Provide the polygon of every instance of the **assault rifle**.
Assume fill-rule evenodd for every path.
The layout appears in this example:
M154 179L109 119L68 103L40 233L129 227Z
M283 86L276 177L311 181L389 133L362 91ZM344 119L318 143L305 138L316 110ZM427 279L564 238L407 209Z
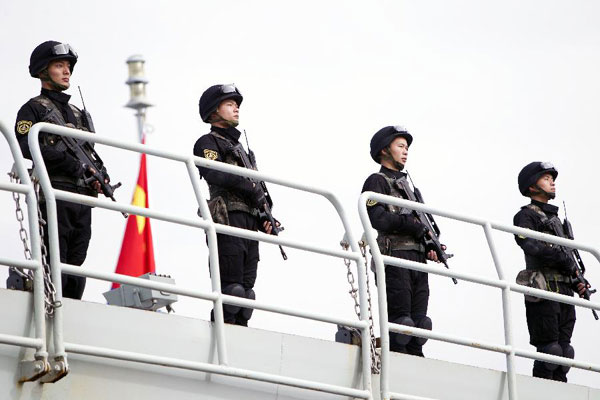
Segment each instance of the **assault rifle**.
M116 202L113 191L121 186L121 182L114 185L109 185L110 179L103 161L94 149L93 145L89 142L66 136L60 136L58 140L62 141L68 150L82 165L85 170L84 175L84 180L85 184L93 188L93 183L97 181L100 185L103 194L107 197ZM63 117L58 115L60 112L55 108L50 111L44 118L45 121L56 124L62 125ZM93 125L90 115L86 112L84 116L86 127L93 129ZM122 215L127 219L129 215L122 211Z
M565 247L566 246L557 246L563 251L568 254L574 263L575 267L575 282L583 284L585 288L583 298L589 301L592 294L597 290L589 288L590 284L584 276L586 270L579 253L578 249ZM546 224L552 229L556 236L573 240L574 236L572 226L566 215L566 205L565 208L565 218L562 225L558 217L554 217L547 220ZM599 318L596 311L592 309L593 316L597 321Z
M439 261L443 263L446 268L449 269L447 261L450 258L454 255L446 253L442 245L439 240L440 230L432 215L421 211L413 210L413 212L420 222L427 227L428 231L424 238L426 249L435 251L436 254ZM418 188L413 185L414 191L412 190L406 177L402 177L395 180L397 187L403 191L410 201L418 202L424 204L423 196ZM451 278L455 285L459 282L455 279Z
M273 204L272 199L267 189L266 183L263 181L255 181L249 178L259 189L265 200L258 208L259 210L259 221L268 221L272 226L271 234L277 236L280 232L284 230L284 227L280 225L278 226L277 222L273 216L271 211ZM232 148L234 154L242 163L244 167L248 169L257 170L256 159L253 151L249 149L248 154L245 151L241 143L237 142ZM280 244L279 248L284 261L288 258L284 250Z

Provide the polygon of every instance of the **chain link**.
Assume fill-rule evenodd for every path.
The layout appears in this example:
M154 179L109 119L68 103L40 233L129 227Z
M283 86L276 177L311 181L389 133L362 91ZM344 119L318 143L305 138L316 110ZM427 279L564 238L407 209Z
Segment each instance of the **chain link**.
M34 178L34 187L37 200L37 206L39 225L40 238L41 258L43 268L45 303L45 307L46 313L50 318L54 316L55 308L60 307L61 303L56 301L56 290L51 277L51 268L48 259L48 250L45 244L44 235L44 226L48 224L43 218L39 198L40 185L38 180Z
M56 290L52 281L50 265L48 263L48 252L44 240L44 226L47 222L43 219L39 199L39 193L40 187L38 179L33 179L35 193L37 200L37 208L39 223L40 243L42 260L44 282L45 304L45 308L46 314L50 317L53 317L55 308L60 306L60 302L56 302ZM32 260L32 254L29 243L29 236L27 231L24 226L24 214L20 202L20 194L13 191L13 197L16 207L16 218L19 224L19 236L23 244L25 259ZM10 268L24 279L29 279L33 282L34 276L32 270L28 270L27 273L18 268ZM8 173L11 183L20 184L20 179L14 170Z
M12 194L16 209L15 212L16 218L19 224L19 237L22 242L24 250L24 255L26 260L32 260L32 254L29 245L29 237L27 231L24 226L24 216L23 211L21 207L20 200L20 194L17 192L13 192ZM20 275L24 279L33 279L33 273L30 269L25 273L22 269L13 267L11 267L11 271ZM18 184L20 182L16 174L17 173L12 172L8 173L10 180L11 184L12 183Z
M381 362L380 357L376 350L376 339L374 329L374 323L372 311L372 307L368 267L368 261L366 253L366 243L362 240L358 242L365 265L366 282L368 307L367 306L369 324L371 355L371 372L375 374L379 374L381 370ZM351 288L349 292L354 301L355 312L360 321L361 318L360 305L358 299L358 290L355 285L355 280L354 275L351 269L351 261L348 259L344 259L344 263L347 268L347 278ZM349 244L344 240L340 242L340 244L344 250L349 251Z

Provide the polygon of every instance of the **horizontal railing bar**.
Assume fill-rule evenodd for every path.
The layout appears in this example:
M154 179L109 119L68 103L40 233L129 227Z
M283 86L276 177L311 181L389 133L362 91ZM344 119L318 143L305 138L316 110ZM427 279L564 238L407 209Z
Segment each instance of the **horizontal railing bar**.
M430 273L436 275L451 277L501 289L508 288L512 291L563 303L575 305L590 309L600 310L600 303L542 290L529 287L510 282L490 279L469 274L446 269L439 266L433 267L425 264L403 259L387 256L382 256L385 264Z
M548 361L553 363L572 367L589 371L600 372L600 365L598 364L586 363L563 357L560 357L543 353L532 351L520 349L515 349L515 355L530 359L537 360Z
M486 220L481 218L471 217L429 206L425 204L403 199L392 197L378 193L372 192L365 192L360 196L361 202L364 198L365 204L368 199L376 200L385 203L416 210L460 221L482 226L488 223L494 229L513 234L528 237L571 248L577 248L591 253L600 261L600 252L596 247L576 241L511 225Z
M0 257L0 265L11 267L26 268L24 269L36 270L40 268L41 264L39 261L31 260L12 259Z
M178 217L146 208L118 203L93 197L60 190L54 190L56 199L84 204L90 206L103 208L121 212L125 212L159 220L207 230L211 224L200 218L194 220L182 217ZM328 249L320 246L309 245L276 236L220 224L215 224L215 228L218 233L285 246L339 258L344 258L359 262L363 259L360 254L348 251Z
M5 191L12 192L16 192L22 194L27 194L32 188L24 184L18 184L10 182L0 182L0 190Z
M389 330L393 332L451 343L468 347L476 348L499 353L508 354L513 351L516 356L552 362L558 364L570 366L576 368L600 372L600 365L591 364L591 363L575 361L569 358L554 356L548 354L519 349L509 345L488 343L474 340L474 339L463 338L438 332L396 324L389 322Z
M404 334L409 334L413 336L421 337L435 340L442 341L464 346L478 348L494 352L507 354L511 352L511 346L483 342L467 338L460 337L414 327L410 327L389 322L389 330L393 332Z
M390 392L389 395L390 395L389 399L406 400L440 400L426 397L415 396L411 395L407 395L398 393Z
M87 277L111 282L115 282L162 291L205 300L214 301L220 296L216 293L204 293L196 290L181 288L172 284L158 282L145 279L118 274L99 271L92 268L83 268L67 264L61 263L61 268L63 272L75 275ZM358 321L328 316L321 314L297 310L292 310L284 307L267 304L254 300L250 300L223 294L222 297L224 303L237 305L272 312L308 319L335 324L350 326L360 328L367 326L367 322L363 321Z
M42 340L37 338L33 338L4 334L0 334L0 343L5 344L18 346L38 349L42 347Z
M151 147L145 144L125 142L120 140L101 135L97 135L60 126L44 123L44 126L39 129L42 131L63 135L122 149L169 159L174 161L185 162L191 156L183 156L179 154L161 149ZM261 172L200 157L194 156L193 159L195 165L202 166L224 172L228 172L243 176L261 180L288 187L321 195L330 200L336 198L335 194L327 190L306 185L293 181L286 180Z
M371 396L370 391L354 389L323 383L310 381L237 368L221 365L215 365L208 363L197 362L125 351L77 344L65 342L65 349L69 352L93 356L157 365L217 374L240 378L249 379L271 383L336 394L357 398L369 399Z

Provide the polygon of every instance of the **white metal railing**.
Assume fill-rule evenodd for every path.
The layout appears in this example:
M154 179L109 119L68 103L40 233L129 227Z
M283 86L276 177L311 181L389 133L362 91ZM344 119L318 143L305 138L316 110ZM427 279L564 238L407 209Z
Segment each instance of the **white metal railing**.
M34 299L33 303L34 309L35 338L7 335L0 335L0 343L35 348L35 361L31 362L27 361L20 363L21 370L19 374L20 380L33 380L49 370L48 355L46 345L46 338L43 271L41 261L41 252L37 201L35 191L28 173L19 145L13 132L7 129L4 124L0 121L0 130L8 143L21 184L8 183L0 183L0 190L21 194L25 194L28 213L29 237L31 242L32 260L20 260L0 257L0 265L23 268L33 270Z
M65 343L62 334L62 309L56 308L53 327L55 359L66 363L68 352L161 365L233 376L320 391L357 398L372 399L370 363L371 359L370 346L364 345L361 350L362 389L350 388L227 366L227 358L222 309L222 303L231 304L330 323L351 326L360 330L362 343L370 343L366 290L366 273L358 243L354 238L344 209L335 195L328 191L289 181L248 169L189 155L182 155L136 143L129 143L73 129L45 123L37 123L29 131L29 147L46 201L48 221L50 264L52 268L52 280L56 287L58 302L62 299L61 272L97 279L128 284L211 301L214 303L216 340L218 353L219 365L181 360L72 343ZM59 256L58 235L56 216L56 200L63 200L142 216L202 229L207 232L212 289L211 293L179 288L174 285L160 283L113 273L105 273L62 263ZM284 246L354 261L358 272L361 321L349 320L312 312L293 309L225 295L221 293L216 233L225 234ZM203 219L179 217L153 210L53 189L41 155L38 139L40 131L84 140L135 152L147 154L185 164ZM336 250L285 239L279 237L214 223L201 190L197 165L256 179L323 196L334 206L342 223L352 251Z
M381 370L380 381L381 399L427 400L425 398L390 392L389 385L390 366L389 355L389 331L400 333L506 354L509 400L517 400L515 365L515 356L544 361L567 366L600 372L600 365L521 349L514 346L510 296L511 292L533 295L542 298L591 309L600 310L600 303L594 302L519 285L507 279L499 259L492 234L493 230L519 235L589 252L600 262L600 249L583 243L514 226L490 221L443 210L407 200L372 192L365 192L359 197L358 210L375 264L378 281L379 316L381 337ZM437 332L395 324L388 322L385 271L384 265L390 265L463 280L478 284L497 288L502 290L503 319L505 340L505 344L486 343L469 338L459 337ZM499 279L491 279L416 262L382 255L379 249L366 207L367 200L373 200L448 218L462 222L482 226Z

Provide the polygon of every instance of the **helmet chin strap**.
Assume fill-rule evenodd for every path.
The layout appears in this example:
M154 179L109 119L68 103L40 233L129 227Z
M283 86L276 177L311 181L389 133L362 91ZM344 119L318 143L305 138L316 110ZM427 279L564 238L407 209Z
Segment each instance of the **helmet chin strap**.
M540 187L539 185L535 184L534 186L538 191L542 193L551 200L555 198L556 196L556 194L551 192L547 192Z
M215 111L214 115L215 114L217 118L212 121L213 122L224 122L231 127L235 128L236 127L239 125L239 121L231 120L224 119L218 112L219 111Z
M401 171L404 169L405 165L395 160L393 160L393 163L396 168L400 171Z
M41 72L40 71L39 78L44 82L45 82L49 83L53 90L59 91L63 91L68 89L69 87L56 82L52 80L48 73L47 69L46 69Z
M393 166L396 170L401 171L405 168L404 164L401 163L393 158L391 154L387 151L384 151L385 156L387 161L389 161Z

